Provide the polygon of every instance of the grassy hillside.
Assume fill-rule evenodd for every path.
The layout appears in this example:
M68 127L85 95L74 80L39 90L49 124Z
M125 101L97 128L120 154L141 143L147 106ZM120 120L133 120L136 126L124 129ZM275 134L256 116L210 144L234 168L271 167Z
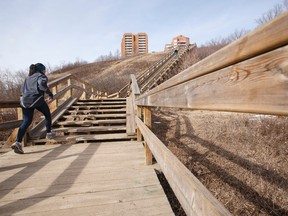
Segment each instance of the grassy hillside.
M288 116L276 116L205 111L195 111L183 109L161 108L154 108L152 118L152 130L170 150L211 192L234 215L288 215L288 159L288 137L287 133L288 127ZM118 60L98 62L61 69L50 74L48 79L52 80L70 73L96 86L99 90L114 94L129 82L131 73L137 75L146 70L166 55L164 52L160 52ZM197 49L197 53L187 57L179 70L182 70L211 53L203 49ZM167 183L164 188L175 214L179 216L186 216L170 190ZM161 183L165 182L165 177L162 176Z
M73 69L69 70L60 70L56 71L49 75L51 80L62 76L69 73L76 75L77 77L90 83L96 86L98 90L105 91L109 93L115 93L128 83L130 79L130 74L134 74L137 75L146 70L155 63L166 55L163 51L158 53L154 53L143 55L136 56L124 59L118 60L107 61L91 63L86 65L79 66Z

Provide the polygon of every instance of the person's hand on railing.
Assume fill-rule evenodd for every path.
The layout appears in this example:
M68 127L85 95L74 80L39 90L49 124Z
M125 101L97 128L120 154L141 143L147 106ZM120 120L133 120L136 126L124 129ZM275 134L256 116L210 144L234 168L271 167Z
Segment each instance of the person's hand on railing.
M45 100L48 104L52 102L54 100L50 97L46 98Z

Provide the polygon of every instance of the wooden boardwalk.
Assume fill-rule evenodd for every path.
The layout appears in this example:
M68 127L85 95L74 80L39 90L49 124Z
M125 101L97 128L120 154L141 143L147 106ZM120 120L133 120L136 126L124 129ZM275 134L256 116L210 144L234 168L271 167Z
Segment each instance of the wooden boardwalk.
M0 156L0 215L46 215L52 216L78 215L76 216L89 215L103 216L110 215L136 216L145 215L174 215L164 192L159 182L155 172L155 166L149 166L145 165L145 155L142 143L134 141L127 142L85 143L71 145L67 144L63 145L41 145L24 147L25 155L18 155L11 151Z

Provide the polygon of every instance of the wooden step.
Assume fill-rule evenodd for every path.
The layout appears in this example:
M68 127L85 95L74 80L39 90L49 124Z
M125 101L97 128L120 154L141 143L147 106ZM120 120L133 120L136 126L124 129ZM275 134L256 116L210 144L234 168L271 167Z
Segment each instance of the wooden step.
M98 142L117 141L121 140L126 141L133 139L137 139L135 135L131 136L127 136L126 121L126 98L116 100L112 99L104 100L79 100L70 107L53 126L53 130L56 134L55 138L51 140L45 139L35 139L33 142L37 144L44 143L62 143L93 142Z
M126 109L103 109L99 110L95 109L90 110L92 109L83 110L85 109L77 110L71 110L73 109L66 111L66 115L68 113L75 114L75 115L79 113L80 114L87 114L89 113L94 114L105 113L109 114L108 113L112 114L115 113L115 114L120 113L126 113Z
M93 120L77 121L60 121L55 124L60 125L66 125L70 126L75 125L86 126L90 126L100 124L126 124L126 119L115 119L109 120L110 119L106 120Z
M96 118L94 119L99 118L125 118L126 116L126 114L95 114L93 115L94 114L79 115L81 114L77 115L72 114L70 115L65 115L61 117L66 119L73 118Z
M60 132L69 132L73 133L82 132L111 132L120 131L124 131L126 130L126 126L94 126L90 127L71 127L57 128L52 130L57 133Z
M72 105L76 100L76 98L73 98L66 100L64 103L59 106L57 110L53 111L51 114L52 120L52 124L55 124L58 120ZM46 129L45 124L45 120L43 119L33 128L28 132L30 138L32 139L36 139L44 136Z
M82 102L90 102L92 101L95 102L93 101L97 102L101 102L101 101L105 102L112 101L112 102L117 101L126 101L126 98L105 98L103 99L93 99L85 100L81 99L77 101Z
M76 105L97 105L95 106L102 105L121 105L126 104L126 101L120 102L122 101L118 101L104 102L96 102L94 101L84 102L79 101L74 104Z
M89 105L73 105L72 108L75 109L100 109L98 110L105 109L113 109L126 108L126 104L124 105L101 105L97 106Z
M116 134L111 134L83 135L77 135L61 136L57 136L53 139L43 139L33 140L33 143L43 143L47 142L52 143L63 142L67 141L68 142L77 142L88 141L92 142L99 141L105 141L118 140L116 141L123 140L129 140L136 139L136 136L127 136L127 134L125 133L114 133Z

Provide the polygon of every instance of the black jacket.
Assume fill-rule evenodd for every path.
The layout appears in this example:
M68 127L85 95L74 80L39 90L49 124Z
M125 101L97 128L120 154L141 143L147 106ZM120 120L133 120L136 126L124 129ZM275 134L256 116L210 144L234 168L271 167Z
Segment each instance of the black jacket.
M53 95L49 89L47 85L48 80L47 76L39 72L37 72L32 75L26 78L23 87L22 85L22 90L21 94L22 96L21 101L20 103L23 108L33 108L38 107L45 103L44 96L45 93L49 95L49 97L53 98Z

